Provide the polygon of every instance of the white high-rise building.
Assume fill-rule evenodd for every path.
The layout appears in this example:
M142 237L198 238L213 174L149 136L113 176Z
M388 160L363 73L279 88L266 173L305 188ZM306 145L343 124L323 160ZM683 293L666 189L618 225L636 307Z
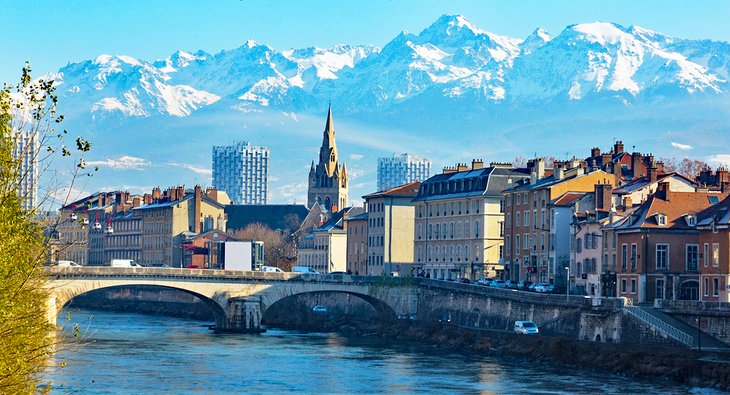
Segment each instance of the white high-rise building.
M419 181L424 181L430 177L431 165L431 160L426 158L421 158L417 156L405 153L400 155L395 154L391 157L382 158L378 158L377 187L378 191L383 191L412 182Z
M269 151L267 147L259 147L253 146L248 142L239 141L227 146L214 146L212 152L212 169L213 187L226 192L234 204L267 204L268 196Z
M15 148L14 157L21 161L19 168L18 193L22 200L22 205L25 210L30 210L36 207L38 199L38 165L37 161L39 152L39 147L38 140L35 133L31 132L13 133L15 140Z

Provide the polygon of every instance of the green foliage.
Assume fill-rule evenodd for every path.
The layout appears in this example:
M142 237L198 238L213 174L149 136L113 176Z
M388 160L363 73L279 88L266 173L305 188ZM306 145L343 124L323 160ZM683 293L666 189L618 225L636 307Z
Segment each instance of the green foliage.
M39 374L44 370L55 348L54 324L49 322L47 312L48 291L45 287L45 275L42 268L46 256L47 244L44 234L44 226L34 220L35 208L28 210L23 208L24 197L18 195L18 185L28 175L23 173L21 162L24 158L33 158L41 167L57 153L62 157L78 154L81 158L72 158L76 168L83 168L83 156L90 148L90 143L79 136L75 146L68 148L62 141L67 132L56 133L53 127L64 119L56 113L56 105L58 100L54 92L53 81L33 80L30 74L30 68L26 65L23 70L21 82L13 89L5 85L0 92L0 242L0 333L0 394L16 394L35 393L39 391ZM17 152L21 131L30 135L39 143L22 148L24 152ZM80 174L77 170L70 178Z

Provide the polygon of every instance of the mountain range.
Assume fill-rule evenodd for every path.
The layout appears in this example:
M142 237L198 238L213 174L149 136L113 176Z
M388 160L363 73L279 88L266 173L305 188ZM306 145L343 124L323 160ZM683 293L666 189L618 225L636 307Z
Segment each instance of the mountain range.
M202 51L177 51L165 59L146 61L122 55L100 55L95 59L69 64L51 76L58 81L61 102L70 124L96 142L93 161L109 172L91 185L97 188L140 188L190 181L191 168L201 183L209 182L210 147L236 140L249 140L258 145L268 145L272 152L272 202L302 201L306 188L306 167L316 156L328 103L332 104L339 144L353 176L354 198L373 190L376 157L396 152L409 152L432 157L436 168L476 157L488 160L510 160L518 155L585 155L591 146L609 147L615 137L638 149L666 156L692 155L715 162L730 159L722 149L730 140L730 42L680 39L639 27L600 22L571 25L555 36L539 28L524 39L501 36L476 27L461 15L444 15L417 35L403 31L381 48L369 45L337 45L333 47L278 50L251 40L237 48L213 54Z

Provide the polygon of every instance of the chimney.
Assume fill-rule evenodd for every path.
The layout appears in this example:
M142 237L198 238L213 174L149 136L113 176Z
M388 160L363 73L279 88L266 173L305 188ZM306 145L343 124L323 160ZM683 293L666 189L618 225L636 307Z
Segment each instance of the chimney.
M544 178L545 176L545 162L543 158L538 158L537 160L536 167L535 172L536 170L536 176L538 180Z
M194 233L200 233L203 226L201 218L202 188L197 184L194 189L194 200L195 208L194 206L195 214L194 220L195 222L195 226ZM184 189L183 192L184 194Z
M447 166L443 168L443 174L447 174L454 173L456 172L456 168Z
M657 161L659 162L655 162L655 167L657 172L661 172L664 173L664 163L661 161Z
M611 184L607 183L594 184L594 195L595 205L596 209L605 210L610 210L612 201L612 188Z
M716 172L717 179L717 183L721 185L722 183L726 182L730 182L730 177L727 168L721 166L720 168L719 166Z
M630 209L632 206L633 208L632 200L630 196L627 196L623 198L623 205L625 209Z
M730 182L726 181L722 181L721 183L720 181L720 189L721 193L725 193L729 191L730 191Z
M616 154L623 153L624 151L624 145L622 141L621 140L614 142L614 153L618 153Z
M477 170L482 169L484 168L484 164L482 159L473 159L472 162L472 170Z
M134 196L132 199L132 207L139 207L141 204L142 206L142 199L138 196ZM145 196L147 196L146 194Z
M631 155L631 162L632 178L637 178L642 176L642 166L643 158L641 154L637 152L633 152Z
M670 199L670 195L669 182L663 181L658 183L658 186L655 192L655 197L661 199L665 201L669 201Z
M464 163L458 163L457 166L457 172L469 171L469 167Z
M555 168L554 171L554 179L557 180L562 180L564 177L565 172L564 165L562 162L556 162Z
M595 147L591 149L591 155L589 155L593 158L595 158L601 155L600 149L597 147Z
M154 189L153 187L151 198L152 200L156 200L160 198L161 196L161 191L159 187L155 187Z
M605 166L607 164L612 161L612 156L610 153L606 153L601 155L601 167Z
M647 175L648 181L652 183L657 181L657 168L653 162L652 163L651 161L650 166L647 170Z

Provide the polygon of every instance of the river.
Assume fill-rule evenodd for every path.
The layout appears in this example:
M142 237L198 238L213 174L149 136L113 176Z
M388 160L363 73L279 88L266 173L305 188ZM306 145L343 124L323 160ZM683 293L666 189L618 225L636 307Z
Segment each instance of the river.
M73 309L71 322L79 322L82 342L66 345L57 355L44 379L52 384L52 394L101 394L200 393L214 394L231 393L301 393L324 394L374 393L393 394L426 393L506 394L611 393L619 394L650 393L679 394L693 393L712 394L716 391L683 387L662 379L638 380L602 371L536 362L529 359L490 355L474 355L444 351L433 345L399 344L380 339L366 337L353 338L331 333L300 333L273 329L259 335L213 334L204 322L160 316ZM63 314L58 324L71 329Z

